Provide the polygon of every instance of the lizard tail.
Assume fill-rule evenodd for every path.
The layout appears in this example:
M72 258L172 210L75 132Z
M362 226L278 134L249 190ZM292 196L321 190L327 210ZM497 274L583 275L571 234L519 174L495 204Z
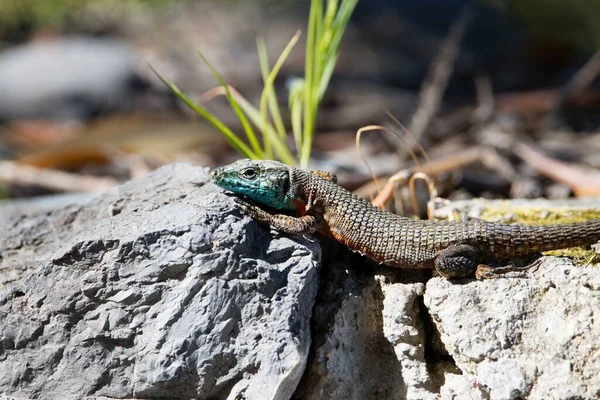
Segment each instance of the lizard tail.
M531 254L532 253L594 244L600 241L600 220L593 220L584 222L557 225L537 226L515 225L497 225L494 229L494 239L495 254L499 255L503 255L507 257Z

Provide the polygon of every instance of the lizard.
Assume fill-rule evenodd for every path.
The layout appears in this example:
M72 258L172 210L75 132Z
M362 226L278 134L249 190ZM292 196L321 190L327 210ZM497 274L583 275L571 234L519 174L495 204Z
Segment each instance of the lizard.
M243 212L258 222L269 224L279 231L289 234L319 233L331 237L341 244L378 262L392 267L434 269L445 279L473 277L481 278L495 277L518 268L514 266L490 266L496 262L545 251L593 244L600 241L600 220L555 225L537 226L491 222L476 218L454 221L430 220L418 220L398 215L373 206L370 202L353 194L337 184L336 175L322 171L308 171L274 161L262 161L242 159L228 165L213 169L209 175L214 184L233 193Z

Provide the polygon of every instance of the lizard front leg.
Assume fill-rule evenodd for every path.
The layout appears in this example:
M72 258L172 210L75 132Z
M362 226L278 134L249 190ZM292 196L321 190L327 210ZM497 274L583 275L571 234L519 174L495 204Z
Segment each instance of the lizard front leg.
M307 215L299 217L294 217L282 214L272 214L249 202L235 197L235 202L242 207L243 213L249 216L256 221L273 226L277 230L290 234L298 234L313 233L319 226L322 220L312 215Z

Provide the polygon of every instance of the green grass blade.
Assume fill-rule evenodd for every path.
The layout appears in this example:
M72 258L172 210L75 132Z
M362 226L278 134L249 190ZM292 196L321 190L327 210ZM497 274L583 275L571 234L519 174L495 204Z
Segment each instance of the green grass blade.
M305 168L308 164L315 126L316 115L314 87L315 89L315 82L319 80L317 75L319 59L317 61L319 32L323 17L323 8L321 0L312 0L309 15L307 34L305 71L305 80L303 96L304 101L303 110L303 127L301 140L301 147L298 149L301 167Z
M215 116L205 108L197 104L187 96L171 81L163 77L154 67L150 65L151 69L164 84L187 106L210 123L212 125L221 132L221 133L235 150L249 158L256 159L260 158L257 154L242 141L225 125Z
M315 45L314 49L315 53L314 62L314 71L312 85L312 90L314 91L311 96L315 96L312 101L313 106L318 94L317 90L319 86L321 78L324 61L323 57L327 48L327 45L329 41L330 32L324 29L325 27L324 23L323 8L322 4L319 5L315 28ZM316 111L318 108L318 104L315 108Z
M265 42L262 38L257 38L257 50L259 61L260 70L263 81L263 86L266 82L270 71L269 70L268 54ZM272 150L271 141L263 136L263 141L265 149L265 153L267 158L272 158ZM269 106L271 106L272 99L273 97L273 93L269 92ZM261 122L265 124L268 123L268 118ZM261 99L264 94L264 88L261 94ZM273 112L270 107L271 116ZM280 138L282 133L278 132L280 136ZM274 115L273 117L274 121L275 119Z
M330 27L332 24L336 16L338 9L338 0L328 0L327 3L325 16L323 24L326 27Z
M294 157L288 147L286 142L287 138L283 140L279 138L275 129L270 123L264 124L259 110L233 88L229 88L231 94L236 100L239 105L254 124L259 128L263 135L265 141L270 141L279 160L287 164L292 165L296 164Z
M269 95L269 108L277 133L282 140L286 140L287 133L280 110L275 91L273 90ZM265 42L261 37L257 41L257 47L261 72L264 84L266 83L270 73L268 59L268 55Z
M295 78L290 84L288 101L291 119L292 130L297 151L301 150L302 142L302 121L304 98L303 100L304 92L304 80L300 78Z
M359 0L343 0L337 13L329 28L332 33L331 35L331 39L326 52L323 57L325 64L322 73L319 91L319 98L322 98L329 83L339 56L339 50L343 36L349 22L351 16Z
M198 52L204 63L208 66L216 80L225 88L226 96L231 106L238 118L246 134L252 148L255 153L259 155L260 158L264 158L264 153L259 143L255 133L244 113L239 106L236 101L231 95L229 88L222 77L218 72L200 51Z
M309 161L319 107L335 68L343 35L358 0L319 0L311 0L307 32L305 70L304 79L297 79L290 84L288 103L291 120L291 126L301 168L306 167ZM235 149L252 158L277 157L282 161L289 164L294 164L294 157L287 144L288 135L274 88L274 83L278 73L298 39L299 32L289 42L271 70L269 63L267 51L264 41L258 40L257 45L260 67L264 85L258 107L251 104L234 89L229 87L221 76L200 52L200 56L221 86L222 90L219 94L226 96L231 107L237 116L248 138L249 146L206 109L190 100L171 82L157 75L183 102L218 128ZM264 151L261 147L253 126L261 132L264 145Z
M299 39L301 32L297 31L281 53L273 68L269 74L265 82L263 91L261 96L260 103L260 109L263 120L266 120L267 116L267 103L270 93L273 93L273 88L275 79L285 61L289 55L291 51ZM285 132L283 137L286 137Z

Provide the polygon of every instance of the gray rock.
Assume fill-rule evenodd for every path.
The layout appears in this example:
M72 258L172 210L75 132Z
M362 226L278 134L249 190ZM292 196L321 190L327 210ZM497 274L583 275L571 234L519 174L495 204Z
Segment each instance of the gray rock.
M126 397L288 399L296 388L304 370L311 340L309 323L318 283L317 266L320 260L320 248L313 239L278 237L234 211L233 202L207 181L206 170L185 165L173 165L122 186L89 203L27 218L14 217L0 235L0 275L4 277L0 294L0 392L11 396L72 399L88 396ZM4 275L17 270L8 280Z
M4 120L41 118L72 119L87 118L98 112L112 111L133 106L133 88L136 83L141 83L139 75L135 72L136 62L133 53L122 43L115 40L73 37L31 43L3 51L0 55L0 119Z
M359 277L354 272L345 270L342 264L328 266L329 270L323 272L330 275L323 283L313 317L313 347L306 373L294 398L301 399L339 399L400 398L405 391L400 364L395 356L393 346L386 338L383 332L382 302L383 298L381 288L372 275Z
M425 302L447 350L472 386L480 390L485 398L498 399L528 398L533 399L558 398L598 398L600 394L600 344L597 339L600 328L600 269L576 267L567 259L548 257L537 270L521 278L505 278L456 284L435 277L426 284ZM452 389L446 388L446 393L455 391L457 385Z
M4 199L0 200L0 223L16 215L22 215L31 214L59 209L75 203L85 203L98 195L91 193L57 193L59 194L43 195L30 198Z
M497 214L495 219L497 222L510 223L518 222L510 212L515 209L528 210L535 216L542 220L553 212L567 216L591 210L598 210L600 207L600 200L591 197L586 198L555 200L550 200L542 198L533 199L496 200L479 198L467 200L455 201L448 203L440 203L435 205L438 207L433 209L433 218L440 219L447 219L451 216L457 214L463 217L480 218L483 211L488 210L494 211Z
M377 266L336 246L329 248L319 282L317 267L321 262L321 249L313 236L283 236L238 214L232 200L207 182L206 170L185 165L172 165L87 202L56 210L5 219L0 234L0 392L12 397L101 399L119 397L156 398L335 399L414 399L453 398L490 399L596 398L600 396L600 268L575 266L568 259L547 257L537 270L493 280L451 282L423 274Z
M403 398L418 399L434 399L436 390L433 378L429 372L427 363L425 359L425 349L426 341L422 318L419 308L419 302L423 295L425 285L421 283L406 284L398 283L388 284L382 283L382 291L384 296L383 305L383 331L386 338L393 346L396 357L400 365L406 392Z
M389 283L396 278L387 271L368 269L362 276L337 264L327 266L326 274L330 274L322 283L313 319L313 347L306 373L295 396L299 399L380 399L435 398L432 383L428 374L424 357L424 346L425 342L418 302L424 289L424 284ZM361 265L360 269L365 269L366 265Z

